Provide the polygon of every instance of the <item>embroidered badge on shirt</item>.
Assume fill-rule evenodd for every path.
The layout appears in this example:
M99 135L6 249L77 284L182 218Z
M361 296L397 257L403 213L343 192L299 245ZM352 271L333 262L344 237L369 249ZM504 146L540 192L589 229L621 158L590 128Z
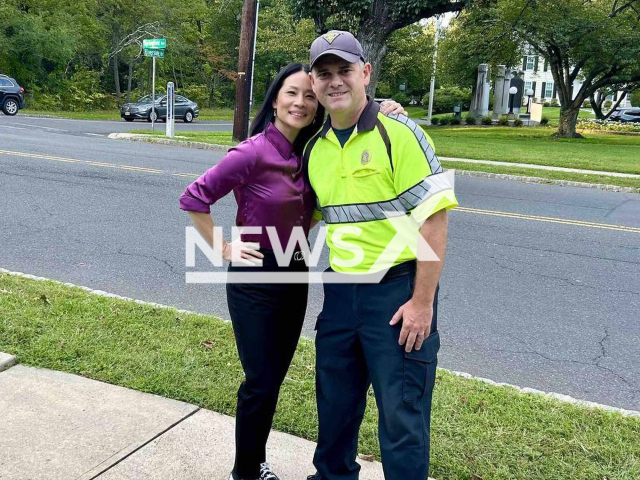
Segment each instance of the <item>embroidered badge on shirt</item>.
M364 150L362 153L361 158L361 164L364 165L368 164L370 162L371 156L370 152L368 150Z
M340 32L331 31L321 36L330 44L342 33Z

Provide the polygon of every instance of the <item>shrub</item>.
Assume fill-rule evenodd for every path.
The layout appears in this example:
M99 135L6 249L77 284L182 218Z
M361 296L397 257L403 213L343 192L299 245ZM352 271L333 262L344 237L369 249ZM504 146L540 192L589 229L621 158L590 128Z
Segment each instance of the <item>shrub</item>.
M465 123L468 125L476 125L477 121L476 117L470 114L468 114L465 119Z
M462 118L458 116L453 116L450 120L451 125L460 125L462 122Z
M605 100L604 107L605 109L609 109L611 108L613 104L612 101L608 100L606 102Z
M519 127L523 126L523 121L521 119L517 118L514 121L513 126L515 127Z
M591 109L592 107L591 101L587 100L583 103L582 107L584 108Z
M452 117L441 117L440 120L440 125L444 125L442 126L448 125L450 124Z
M640 88L634 91L631 96L631 105L634 107L640 107Z
M409 98L406 93L402 92L398 92L392 95L393 100L394 100L404 106L409 104L410 100L410 96Z
M483 116L481 120L482 125L492 125L492 117L488 115L484 116Z
M432 125L438 125L440 122L440 118L436 117L432 117L431 122Z
M554 97L551 101L551 106L553 107L557 107L559 104L557 99L555 98Z
M540 123L540 125L541 125L545 126L549 124L549 118L546 116L542 116Z
M504 126L508 125L508 116L506 115L502 115L498 120L498 124L502 126Z
M179 89L176 93L183 95L195 102L201 107L205 106L209 104L209 93L208 89L206 85L190 85Z
M544 101L543 103L543 107L550 107L550 103L548 101Z
M462 104L462 110L468 110L471 100L471 89L462 89L458 87L442 87L434 90L434 111L437 113L449 113L453 112L453 107L458 104ZM429 99L429 91L422 97L422 105L428 105Z

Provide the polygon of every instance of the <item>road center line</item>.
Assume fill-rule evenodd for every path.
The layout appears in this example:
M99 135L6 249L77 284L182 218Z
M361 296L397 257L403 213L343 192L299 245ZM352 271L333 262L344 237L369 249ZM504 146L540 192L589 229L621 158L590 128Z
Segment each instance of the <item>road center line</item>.
M575 220L521 214L487 210L464 207L458 207L454 210L459 212L502 217L524 220L552 223L584 227L636 233L640 233L640 228ZM111 168L138 172L143 173L148 173L190 178L197 178L201 175L190 173L174 173L162 170L145 167L141 167L93 161L73 159L48 155L35 154L3 150L0 150L0 155L17 156L21 157L43 159L66 163L74 163L106 168Z
M635 233L640 233L640 228L625 226L582 221L558 218L529 215L505 212L486 210L464 207L458 207L454 210L460 212L503 217L526 220L569 225L620 231Z

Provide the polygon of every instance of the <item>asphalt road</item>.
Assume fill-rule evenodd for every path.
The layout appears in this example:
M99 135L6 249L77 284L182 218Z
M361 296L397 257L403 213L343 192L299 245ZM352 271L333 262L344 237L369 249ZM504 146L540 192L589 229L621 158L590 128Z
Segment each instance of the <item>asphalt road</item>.
M451 213L447 261L441 285L439 326L443 340L439 366L497 380L639 411L640 405L640 195L457 176L456 189L461 208ZM115 140L87 135L111 126L129 126L123 122L88 122L0 117L0 267L78 284L136 298L227 317L223 285L185 285L185 227L190 224L187 215L178 209L178 198L190 180L220 159L222 153ZM234 224L235 204L231 195L214 206L215 222L227 228ZM304 333L309 336L322 302L321 286L313 285ZM205 256L198 256L196 266L209 270ZM319 269L327 263L326 250Z

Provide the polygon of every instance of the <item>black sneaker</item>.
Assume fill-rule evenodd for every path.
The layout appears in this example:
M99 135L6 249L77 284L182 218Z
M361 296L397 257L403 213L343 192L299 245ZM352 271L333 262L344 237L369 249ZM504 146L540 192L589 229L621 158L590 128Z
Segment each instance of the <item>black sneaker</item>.
M316 473L307 477L307 480L322 480L320 475L317 471Z
M265 462L260 465L260 475L259 480L279 480L279 476L278 478L273 472L269 463Z

